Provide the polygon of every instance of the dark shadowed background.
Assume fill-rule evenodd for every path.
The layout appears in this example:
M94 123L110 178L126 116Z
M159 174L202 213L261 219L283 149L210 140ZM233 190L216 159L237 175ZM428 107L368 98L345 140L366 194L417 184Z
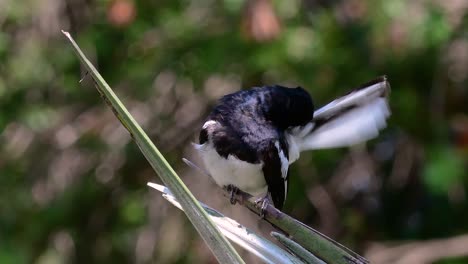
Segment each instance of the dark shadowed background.
M378 263L468 263L468 2L461 0L368 1L274 0L197 0L174 1L90 0L0 0L0 263L216 263L214 258L183 214L146 186L147 181L160 181L127 133L100 98L89 76L78 82L85 72L59 29L69 30L82 48L178 172L197 198L267 236L271 228L240 206L232 206L208 179L185 166L180 158L187 157L199 162L191 147L206 114L219 96L245 88L267 84L301 85L311 93L317 106L322 105L362 83L384 74L388 75L392 88L390 103L392 110L389 126L376 140L350 148L305 153L291 168L291 187L284 211L323 232ZM255 257L241 250L247 263L259 263Z

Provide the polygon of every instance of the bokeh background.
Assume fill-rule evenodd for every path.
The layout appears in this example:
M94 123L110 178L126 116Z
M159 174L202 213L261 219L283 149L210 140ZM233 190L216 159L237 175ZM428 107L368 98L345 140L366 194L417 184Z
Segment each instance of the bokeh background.
M149 134L198 199L218 209L267 237L271 228L240 206L232 206L208 179L183 165L180 158L187 157L199 162L190 145L210 108L221 95L254 86L276 84L305 87L312 95L317 105L322 105L362 83L386 73L392 86L391 101L392 115L387 129L376 140L350 148L306 153L291 169L291 187L284 211L314 227L378 263L468 263L468 2L463 0L364 1L280 0L186 0L182 1L90 0L2 0L0 6L0 263L217 263L183 214L146 186L147 181L160 181L127 133L100 98L88 76L79 83L84 71L59 29L68 30ZM259 263L256 258L240 250L247 263Z

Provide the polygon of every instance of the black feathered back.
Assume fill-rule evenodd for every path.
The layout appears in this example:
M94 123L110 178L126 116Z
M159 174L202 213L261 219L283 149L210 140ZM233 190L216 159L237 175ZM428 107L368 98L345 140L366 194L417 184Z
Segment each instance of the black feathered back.
M270 145L271 140L278 140L282 146L288 144L284 138L284 132L288 127L304 125L312 120L313 116L314 108L312 100L309 94L302 87L290 88L276 85L274 86L265 86L241 91L227 95L221 98L206 120L213 120L220 123L220 128L213 131L211 136L218 152L221 156L226 157L231 154L237 156L239 159L250 162L259 162L258 156L258 152ZM203 129L200 133L200 143L202 144L206 142L208 138L207 130Z

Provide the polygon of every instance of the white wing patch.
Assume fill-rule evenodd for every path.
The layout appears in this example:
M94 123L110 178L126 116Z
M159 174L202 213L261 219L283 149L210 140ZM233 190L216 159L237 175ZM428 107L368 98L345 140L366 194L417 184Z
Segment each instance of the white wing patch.
M284 196L286 199L288 188L288 182L287 175L289 166L289 162L285 155L283 150L281 149L278 141L275 142L275 147L277 148L279 156L281 163L281 168L282 178L284 179L285 191L285 196Z

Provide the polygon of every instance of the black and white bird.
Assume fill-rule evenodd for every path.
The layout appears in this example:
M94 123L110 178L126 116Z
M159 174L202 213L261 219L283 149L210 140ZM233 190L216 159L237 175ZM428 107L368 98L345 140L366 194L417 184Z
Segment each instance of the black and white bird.
M301 87L289 88L277 85L258 87L229 94L221 98L204 123L199 135L200 144L195 145L203 160L205 167L218 185L222 187L235 187L254 196L261 197L270 196L276 208L281 209L285 201L288 189L288 167L298 159L302 151L350 146L372 139L386 126L386 120L390 114L387 98L390 87L385 77L381 77L326 105L315 111L313 102L308 92Z

